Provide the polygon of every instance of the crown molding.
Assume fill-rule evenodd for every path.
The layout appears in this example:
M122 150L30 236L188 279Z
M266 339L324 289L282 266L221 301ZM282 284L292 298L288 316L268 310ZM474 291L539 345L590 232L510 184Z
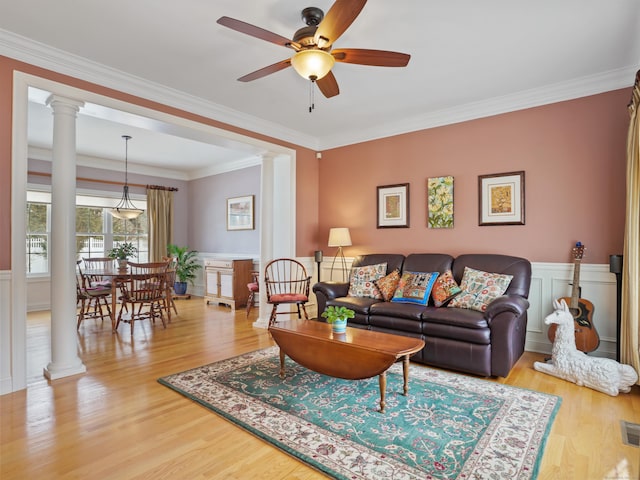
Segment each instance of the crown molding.
M128 173L185 181L192 180L191 176L189 172L181 171L154 166L136 164L128 161ZM123 162L87 155L77 154L76 159L76 166L87 167L123 173ZM28 158L45 161L52 162L53 156L52 150L47 148L28 146Z
M33 65L116 90L160 103L240 128L311 149L317 150L318 140L313 137L272 122L266 121L148 80L116 70L82 57L52 47L5 30L0 29L0 54Z
M408 118L393 125L384 125L371 129L323 138L319 150L325 150L401 134L443 126L550 104L588 96L633 86L637 66L632 66L600 73L550 85L544 87L516 92L511 94L431 112Z
M188 180L194 180L214 175L217 175L251 167L261 165L262 163L262 158L256 157L251 157L232 161L228 161L218 165L192 171L188 173Z

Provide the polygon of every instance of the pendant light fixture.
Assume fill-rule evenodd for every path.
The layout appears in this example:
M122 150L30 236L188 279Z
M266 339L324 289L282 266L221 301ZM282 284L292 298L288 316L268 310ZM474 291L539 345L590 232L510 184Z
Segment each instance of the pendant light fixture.
M122 138L125 139L125 182L123 188L123 193L122 198L116 207L109 209L109 212L113 217L121 219L134 219L144 212L144 210L137 208L132 202L129 197L128 174L128 142L132 137L128 135L123 135Z

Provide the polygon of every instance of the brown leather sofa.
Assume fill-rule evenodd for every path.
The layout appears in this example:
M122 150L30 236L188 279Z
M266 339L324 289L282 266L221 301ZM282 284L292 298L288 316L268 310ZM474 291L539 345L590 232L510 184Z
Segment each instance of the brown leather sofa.
M492 301L484 312L464 308L434 307L430 298L428 306L404 303L386 302L378 299L347 296L349 283L325 282L316 283L313 288L318 302L318 312L322 312L328 305L344 306L352 309L356 312L355 318L349 320L349 326L421 338L425 341L425 348L412 357L414 361L439 367L461 371L483 376L497 376L506 377L524 351L527 320L528 299L531 277L531 263L523 258L494 254L471 254L461 255L456 258L446 254L396 254L372 254L355 257L353 267L387 263L387 274L396 269L413 272L443 272L450 269L459 285L466 266L487 272L513 275L512 279L504 295Z

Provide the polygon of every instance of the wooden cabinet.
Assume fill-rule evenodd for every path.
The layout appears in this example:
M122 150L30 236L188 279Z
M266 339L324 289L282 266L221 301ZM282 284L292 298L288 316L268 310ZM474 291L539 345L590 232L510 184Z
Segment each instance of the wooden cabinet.
M229 305L233 312L237 308L246 306L249 292L246 285L251 282L251 273L253 270L253 259L206 259L204 263L205 269L205 294L204 298L207 305L211 302L222 304Z

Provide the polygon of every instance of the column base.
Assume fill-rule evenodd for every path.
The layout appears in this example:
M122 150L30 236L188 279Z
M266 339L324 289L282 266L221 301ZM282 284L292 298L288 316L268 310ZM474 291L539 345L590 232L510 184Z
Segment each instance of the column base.
M54 380L74 375L86 373L86 366L81 362L78 364L67 366L58 366L50 363L43 369L43 373L46 378L50 380Z
M269 319L267 318L263 318L259 317L252 325L257 328L262 328L267 329L269 325Z

